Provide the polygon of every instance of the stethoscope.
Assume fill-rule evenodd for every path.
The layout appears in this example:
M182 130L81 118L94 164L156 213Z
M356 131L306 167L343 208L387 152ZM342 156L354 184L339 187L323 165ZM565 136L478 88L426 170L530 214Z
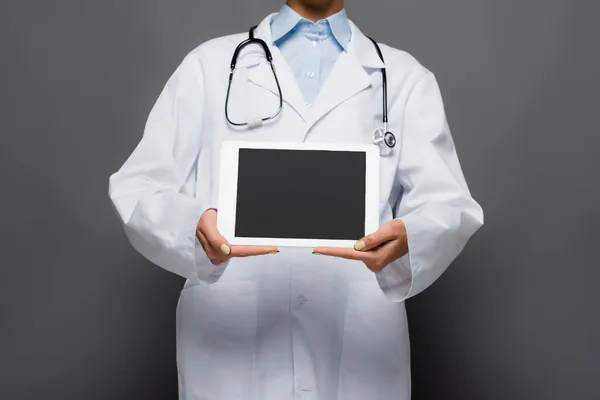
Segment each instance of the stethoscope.
M257 127L270 120L274 119L280 114L283 104L283 100L282 93L275 67L273 63L272 55L266 43L262 40L254 36L254 31L257 26L253 26L249 32L249 37L240 43L235 50L231 62L229 79L225 103L225 115L229 124L238 127L244 127L252 128ZM279 103L277 111L270 116L256 119L245 122L235 122L230 119L228 111L229 96L235 68L239 54L244 47L253 43L259 44L263 49L268 63L272 71L277 87L279 98ZM369 37L375 48L379 57L384 64L384 68L381 68L383 93L383 122L383 129L376 129L373 133L373 143L379 147L381 155L389 155L392 149L396 144L396 139L394 134L388 130L387 82L385 63L381 50L376 41Z

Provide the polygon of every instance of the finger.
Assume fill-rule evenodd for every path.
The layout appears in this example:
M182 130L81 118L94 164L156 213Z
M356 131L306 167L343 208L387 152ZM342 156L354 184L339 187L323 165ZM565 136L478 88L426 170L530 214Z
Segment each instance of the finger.
M279 252L278 248L274 246L247 246L237 245L231 247L231 251L230 256L233 257L245 257L262 255L271 254L275 254Z
M197 231L197 236L201 244L203 249L209 260L213 265L218 265L223 263L227 261L228 257L224 255L219 251L215 250L210 244L204 235L199 231Z
M369 260L364 262L368 269L376 273L381 271L384 267L388 265L387 256L381 253L376 255L371 259Z
M225 263L228 259L228 257L224 255L221 251L218 251L213 248L204 234L199 230L197 230L197 236L206 254L210 261L214 265L219 265Z
M354 249L358 251L368 251L377 247L386 242L396 239L398 236L397 228L396 230L393 223L387 223L382 225L380 229L373 233L366 236L360 240L355 243Z
M338 257L352 260L367 261L371 260L372 254L366 252L356 251L355 249L349 248L325 247L318 247L314 249L313 254L323 255L330 256Z
M402 250L399 246L400 241L396 239L396 240L387 241L378 247L372 250L368 251L368 253L373 255L372 259L364 263L368 269L375 273L380 272L388 265L395 260L401 256Z
M207 239L211 246L216 250L220 251L224 256L229 256L231 252L231 247L228 242L219 232L217 228L217 214L215 210L209 210L202 215L200 223L200 230L204 235Z

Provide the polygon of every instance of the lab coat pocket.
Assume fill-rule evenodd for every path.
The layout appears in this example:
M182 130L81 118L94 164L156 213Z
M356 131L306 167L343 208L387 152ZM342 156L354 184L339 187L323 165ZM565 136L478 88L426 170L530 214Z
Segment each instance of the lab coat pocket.
M255 346L257 325L257 304L256 283L249 281L229 281L206 285L201 284L184 289L180 298L177 315L177 353L180 378L180 385L186 389L183 398L232 399L249 399L249 393L253 392Z
M410 373L405 366L409 364L409 352L408 333L404 303L395 303L387 300L375 281L354 281L350 283L345 316L339 384L340 398L346 400L373 398L381 400L407 398L403 396L410 382Z

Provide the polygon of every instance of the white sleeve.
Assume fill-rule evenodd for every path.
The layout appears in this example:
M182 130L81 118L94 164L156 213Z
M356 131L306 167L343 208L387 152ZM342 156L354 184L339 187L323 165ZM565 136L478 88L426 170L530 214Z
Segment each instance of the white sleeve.
M376 275L379 285L390 301L403 301L420 293L436 281L463 249L469 239L483 225L483 210L471 196L462 172L447 121L440 91L434 75L425 69L424 74L412 90L404 109L405 118L401 140L401 149L397 172L397 179L402 188L402 195L397 205L395 218L400 218L405 224L408 236L408 254L389 265Z
M205 97L203 71L199 60L189 54L168 81L149 114L142 139L124 164L109 180L109 195L131 245L142 255L154 264L185 278L211 283L219 279L227 264L216 267L210 263L195 235L200 215L211 206L203 199L211 197L204 193L196 193L197 161L202 148L203 114Z

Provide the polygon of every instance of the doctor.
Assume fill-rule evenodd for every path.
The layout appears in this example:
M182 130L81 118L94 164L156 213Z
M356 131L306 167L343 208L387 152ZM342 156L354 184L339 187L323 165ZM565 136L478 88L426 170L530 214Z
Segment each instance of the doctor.
M177 359L181 400L409 400L411 391L409 339L404 301L422 292L441 275L483 223L483 212L467 188L448 126L438 85L434 75L407 53L379 43L383 62L372 42L346 17L342 0L290 0L278 12L266 17L252 34L265 42L272 55L283 98L282 111L273 119L251 129L230 124L224 113L232 55L237 46L249 37L248 31L207 41L189 53L171 76L151 111L141 141L124 165L110 178L109 193L131 244L138 252L160 267L187 279L177 307ZM388 130L394 132L396 142L380 160L380 230L356 243L355 249L318 248L311 251L270 247L230 246L217 230L216 199L220 144L226 140L374 143L373 131L382 127L383 67L387 73ZM231 121L250 121L272 114L279 106L278 87L260 45L251 44L239 52L227 108Z

